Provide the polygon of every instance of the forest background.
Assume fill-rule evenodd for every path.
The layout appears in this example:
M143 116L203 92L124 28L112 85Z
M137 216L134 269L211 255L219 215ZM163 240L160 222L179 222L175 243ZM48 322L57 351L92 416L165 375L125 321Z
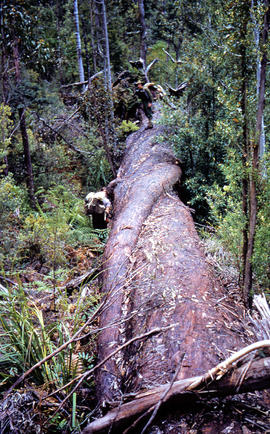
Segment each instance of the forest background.
M0 168L0 226L1 300L2 326L6 334L15 329L16 322L24 321L32 334L39 324L49 344L44 350L44 340L35 356L29 354L29 341L17 330L6 348L1 343L1 353L7 356L1 366L2 388L6 388L18 374L36 362L45 351L49 352L82 326L82 312L91 311L98 301L98 292L94 292L83 307L76 301L73 313L65 286L66 282L88 271L97 263L107 237L107 230L95 230L84 212L83 199L88 192L99 190L114 178L122 156L127 135L138 128L135 120L125 115L134 102L135 81L145 74L130 62L142 58L145 68L153 62L148 72L149 81L162 86L167 93L162 102L162 122L169 127L169 137L163 137L173 145L176 157L181 160L184 173L179 195L194 211L194 219L201 235L219 260L219 267L233 268L246 305L250 307L253 293L263 291L269 299L270 264L269 250L270 238L269 127L270 123L268 54L269 2L258 0L212 0L102 1L88 0L26 1L0 0L1 35ZM59 342L55 341L43 323L42 307L27 303L27 297L34 292L50 295L56 311L62 305L56 323ZM53 381L65 364L65 354L52 373L44 369L35 381ZM113 85L122 71L128 71L133 80L128 88L117 90ZM179 98L171 96L168 87L176 88L185 81L187 88ZM80 352L82 362L89 365L95 357L90 352ZM63 317L67 318L67 328L59 328ZM36 336L38 348L41 339L38 331Z

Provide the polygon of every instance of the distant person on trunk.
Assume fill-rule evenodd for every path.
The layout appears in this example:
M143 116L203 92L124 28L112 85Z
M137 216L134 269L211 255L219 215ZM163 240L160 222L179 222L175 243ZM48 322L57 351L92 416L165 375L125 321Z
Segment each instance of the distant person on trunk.
M107 225L111 216L112 207L112 203L108 197L106 186L101 191L95 192L90 192L85 198L85 211L87 215L92 215L92 221L94 229L103 229L107 228Z
M142 101L144 113L148 119L148 124L146 128L147 129L153 128L152 117L153 116L152 109L152 97L149 91L143 87L142 81L138 81L136 84L138 89L136 90L136 94L140 99Z

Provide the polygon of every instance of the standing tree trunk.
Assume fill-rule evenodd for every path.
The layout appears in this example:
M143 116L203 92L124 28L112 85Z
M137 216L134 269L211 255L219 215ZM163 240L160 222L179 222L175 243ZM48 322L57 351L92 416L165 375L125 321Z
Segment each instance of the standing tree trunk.
M108 33L107 18L105 2L104 0L101 0L102 10L103 26L103 30L105 45L105 56L104 60L105 66L104 77L106 77L105 83L106 87L106 89L109 93L111 98L112 91L112 87L111 68L110 59L109 40Z
M96 0L91 0L90 5L90 16L91 34L91 45L92 53L93 69L94 75L97 71L97 44L95 40L95 25L94 20L93 5L93 1L95 1Z
M26 181L29 197L32 207L36 208L36 201L34 191L34 181L33 174L31 157L30 148L27 130L24 109L20 107L18 110L21 135L23 144L25 164ZM18 44L19 44L17 36L14 38L13 53L15 66L16 84L18 85L21 81L20 61L19 50Z
M260 72L260 85L259 89L257 113L256 124L255 137L251 151L252 155L252 172L250 178L249 210L249 228L247 252L246 256L243 285L243 292L246 305L251 305L251 294L250 294L252 286L252 257L254 245L256 227L257 211L257 189L259 174L259 158L260 142L262 130L262 123L264 108L267 58L267 43L270 19L270 11L269 0L265 0L264 3L265 9L264 22L264 26L261 40L262 54Z
M86 26L85 20L82 20L82 27L84 46L86 62L87 79L89 80L91 76L90 63L90 58L89 54L88 45L89 39L87 35Z
M2 10L3 6L3 2L1 0L0 5L0 20L1 36L2 40L1 47L1 74L2 100L3 104L7 104L8 94L8 63L7 48L5 44L4 22L4 15Z
M105 2L104 0L101 0L102 14L103 26L103 30L105 46L104 69L104 73L105 89L107 93L107 99L108 103L105 112L105 131L107 144L111 142L113 146L110 146L110 149L115 148L116 144L114 126L114 114L112 92L112 85L111 66L110 59L109 38L108 33L107 18Z
M74 0L74 15L76 31L76 40L77 56L79 73L79 77L81 82L84 82L85 80L84 70L83 63L81 45L81 41L79 23L78 3L78 0Z
M143 62L143 69L145 73L146 82L148 79L146 71L146 55L147 51L146 38L147 30L146 32L145 13L144 4L144 0L138 0L139 13L140 25L140 57Z
M260 41L260 37L259 26L255 16L252 11L252 16L254 28L254 38L257 50L257 97L259 97L260 83L261 65L260 54L260 47L259 45ZM261 158L263 155L265 151L265 133L264 120L264 116L262 116L262 120L261 133L259 151L259 157ZM262 6L263 1L259 0L259 6ZM253 12L254 5L254 1L252 0L252 10Z
M241 23L240 38L242 42L240 47L241 63L242 86L241 91L241 97L242 127L242 166L243 170L242 181L242 210L244 222L244 225L242 233L242 277L242 289L243 287L243 280L247 254L248 242L248 179L247 168L249 147L248 140L248 121L247 98L248 81L247 68L247 53L246 42L247 26L249 19L249 6L246 2L242 15L243 18Z

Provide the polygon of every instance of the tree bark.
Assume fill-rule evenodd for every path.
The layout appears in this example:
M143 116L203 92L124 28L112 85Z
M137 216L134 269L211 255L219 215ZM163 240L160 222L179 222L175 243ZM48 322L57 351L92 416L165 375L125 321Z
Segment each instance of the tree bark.
M0 1L0 24L2 41L1 58L1 74L2 100L3 104L8 104L8 72L9 60L7 54L7 48L5 42L4 22L3 3L4 2Z
M261 63L260 56L261 58L260 48L259 43L260 45L260 36L259 25L255 15L253 12L254 6L254 1L252 0L251 3L251 10L252 10L251 14L254 27L254 38L257 51L257 98L259 95L260 83ZM261 158L263 155L265 151L265 131L264 120L264 116L262 116L262 122L261 133L260 142L259 157ZM259 0L259 6L262 6L262 4L264 0Z
M0 24L2 41L1 60L1 77L2 97L2 101L1 101L4 105L8 104L8 72L9 60L7 54L7 48L5 42L4 22L3 5L3 1L0 1ZM4 161L5 167L3 168L3 172L5 176L7 176L9 171L8 162L8 158L6 154L3 159Z
M116 144L114 126L114 114L112 92L112 85L111 68L110 57L109 40L107 22L107 18L105 1L101 0L102 13L103 23L103 29L105 49L104 64L104 75L105 89L107 92L107 98L104 116L105 118L105 129L104 127L105 136L103 140L105 149L108 148L110 153L112 148L115 148ZM114 176L116 171L113 171ZM114 162L110 162L110 166L111 164Z
M23 107L18 110L20 121L20 128L23 145L25 162L26 181L28 190L29 197L32 207L36 207L36 201L34 191L34 181L33 174L31 157L30 148L27 131L24 111Z
M82 30L84 46L85 56L86 63L87 79L89 81L91 76L90 63L90 57L88 47L89 38L88 37L86 28L86 23L84 19L82 19Z
M97 42L95 39L95 26L94 13L93 9L94 9L93 5L93 1L95 1L96 0L91 0L90 3L90 16L91 34L91 44L92 54L93 68L93 72L96 73L97 71L97 51L96 46L97 48Z
M102 11L103 25L103 30L105 46L105 72L104 70L105 82L106 88L109 93L111 99L112 87L111 69L110 58L109 39L108 35L107 18L105 2L104 0L101 0Z
M247 99L248 80L247 71L247 51L245 38L247 33L247 26L249 19L249 5L247 2L244 6L242 23L241 26L240 39L242 42L240 46L241 64L242 85L241 92L241 109L243 122L242 127L242 168L243 172L242 179L242 210L244 222L244 225L242 233L242 272L241 276L242 282L242 289L243 287L244 271L246 266L246 262L248 245L248 176L247 172L249 147L248 140L248 122ZM243 294L243 298L245 302L248 306L248 299L245 299L245 294Z
M214 275L202 250L188 207L181 202L172 188L179 181L181 169L170 148L169 132L165 127L155 126L151 131L143 127L128 138L125 156L117 175L114 197L114 218L108 242L104 254L103 291L106 301L105 308L100 318L100 328L106 327L98 337L99 361L109 358L97 375L96 380L100 404L119 402L124 395L170 383L177 371L176 381L200 375L229 354L249 342L252 331L245 333L244 306L224 289ZM114 350L129 340L156 327L170 326L168 330L141 342L137 341L112 357L107 358ZM164 142L159 140L160 135L166 138Z

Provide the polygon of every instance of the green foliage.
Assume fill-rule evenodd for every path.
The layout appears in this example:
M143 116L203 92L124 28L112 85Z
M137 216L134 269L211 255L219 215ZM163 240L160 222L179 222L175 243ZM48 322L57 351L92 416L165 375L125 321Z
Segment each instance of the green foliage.
M31 108L35 113L42 113L43 115L46 113L46 109L50 108L50 116L52 116L54 111L59 107L63 109L63 105L59 98L58 91L55 87L55 83L48 83L40 80L38 73L33 69L23 69L20 82L11 88L9 99L10 105L15 113L18 108ZM34 116L28 113L28 117L30 118L30 123L33 123Z
M15 184L13 177L10 173L9 175L0 178L0 225L3 229L14 217L13 213L14 215L17 211L17 215L20 211L20 210L24 210L26 206L26 194L24 190L20 187Z
M91 226L91 222L84 212L82 200L78 199L72 192L63 186L58 186L46 193L40 190L39 194L42 199L43 203L39 210L30 214L25 218L23 229L19 237L20 241L19 254L22 262L26 262L34 259L39 259L42 263L54 268L66 265L68 261L66 247L71 246L74 248L81 246L87 246L91 249L98 251L103 250L105 242L101 242L99 235Z
M270 201L270 180L268 175L270 168L270 156L268 152L261 164L262 169L264 173L261 184L260 195L259 193L258 202L259 210L257 218L257 226L253 258L253 265L256 275L256 279L260 287L264 289L269 298L270 296L270 253L269 249L270 241L270 209L269 205Z
M242 244L243 230L246 223L242 210L241 195L241 182L244 176L242 163L236 150L230 150L226 163L220 166L225 178L225 185L222 187L215 184L208 192L208 201L210 208L211 218L215 226L217 235L227 250L232 253L239 269L241 268L242 254ZM262 288L268 295L269 291L270 279L269 265L270 261L269 248L270 238L269 213L270 185L268 176L263 176L260 185L260 193L258 197L258 208L257 225L254 250L252 259L255 275L255 288ZM267 154L261 165L262 169L268 174L269 168L269 154ZM247 169L247 174L251 170Z
M21 243L19 253L23 262L26 262L35 258L48 265L57 267L66 263L66 259L63 253L65 244L66 234L68 227L63 210L60 206L56 212L48 213L33 213L27 216L24 223L24 231L21 233L20 238Z
M8 381L13 377L21 374L54 350L55 346L50 337L52 330L48 330L45 326L43 318L42 311L34 304L30 305L28 298L22 287L14 291L2 292L0 305L1 315L1 329L0 342L1 354L0 365L1 369L0 373L3 379L2 383ZM47 362L41 368L37 368L34 372L35 381L39 384L51 382L57 373L51 368Z
M0 258L2 263L9 267L14 268L37 262L56 271L60 267L68 266L70 248L76 248L86 246L93 251L102 252L104 248L108 234L108 230L94 230L90 219L84 212L84 202L69 188L59 185L46 192L42 189L37 193L41 205L37 211L28 211L26 191L15 185L11 175L0 179L0 229L3 235L0 251Z
M61 24L58 30L58 38L59 44L57 48L59 52L58 60L58 64L59 72L64 82L72 82L77 81L78 76L77 71L76 43L76 37L74 29L73 2L69 0L64 5L62 9L63 18L59 17L61 21Z
M150 71L150 81L153 81L159 84L163 84L171 81L171 77L173 77L175 69L172 62L168 63L167 55L162 49L167 49L167 45L164 41L159 41L149 47L149 53L146 59L149 65L154 59L158 59L158 61L155 65Z
M9 0L3 0L1 3L1 21L2 37L1 44L2 48L5 53L12 53L14 42L17 36L18 37L17 41L20 47L24 47L21 51L22 60L30 67L40 73L44 73L52 60L53 52L51 45L46 38L47 31L52 25L52 21L46 27L39 20L44 9L38 2L25 2ZM55 36L57 36L55 25Z
M90 152L87 161L87 169L85 177L85 183L87 187L87 190L100 190L103 186L108 184L112 178L111 169L107 160L105 151L102 147L97 149L92 147L92 154L91 152L91 148L89 147Z
M139 128L139 126L134 123L133 122L124 120L117 128L117 132L120 140L125 140L126 137L133 132L137 131Z
M11 129L13 125L13 123L11 119L11 110L9 106L8 105L0 104L0 124L1 128L0 137L0 171L1 171L6 168L6 165L3 160L7 155L8 153L8 148L11 142L11 136L10 138Z
M190 206L196 210L195 219L203 224L209 217L209 206L206 199L209 187L215 183L222 184L223 180L223 176L219 165L223 160L225 151L223 142L221 137L215 132L216 124L203 116L203 110L199 107L206 104L208 99L208 94L201 96L196 111L185 110L185 100L178 104L177 110L165 109L164 124L169 125L170 139L176 155L182 162L183 171L182 184L182 197Z
M90 296L86 301L81 292L77 295L76 304L71 306L66 295L60 291L55 301L56 314L54 322L46 320L42 308L37 299L31 298L27 292L22 286L5 290L1 288L0 313L0 319L1 323L0 330L0 375L2 379L1 386L13 380L18 376L49 355L66 342L83 326L84 316L88 311L92 310L98 299ZM77 354L75 350L76 344L73 342L55 356L34 370L31 377L32 381L49 389L55 389L62 386L84 370L84 366L89 369L92 365L93 355L85 352ZM46 292L50 298L49 286Z
M5 264L6 260L10 265L16 261L16 254L19 242L18 240L18 236L20 225L20 216L24 214L28 210L27 203L27 193L23 188L16 185L11 174L0 178L0 232L1 236L0 253L0 263Z

